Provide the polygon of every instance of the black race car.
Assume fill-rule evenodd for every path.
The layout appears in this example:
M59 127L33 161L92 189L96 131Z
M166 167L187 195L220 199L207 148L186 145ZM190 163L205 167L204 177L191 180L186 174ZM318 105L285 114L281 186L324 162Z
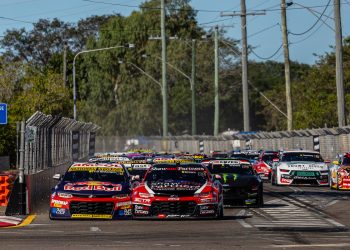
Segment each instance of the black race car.
M248 160L230 159L214 159L209 163L208 168L212 175L220 175L223 188L224 204L227 205L243 205L248 206L263 207L263 183L259 176L255 173L249 161Z

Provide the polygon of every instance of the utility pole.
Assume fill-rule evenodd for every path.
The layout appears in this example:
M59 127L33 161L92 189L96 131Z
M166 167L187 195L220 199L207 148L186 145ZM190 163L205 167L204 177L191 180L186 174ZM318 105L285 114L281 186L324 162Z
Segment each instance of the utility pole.
M63 84L65 87L69 87L67 85L67 41L64 41L63 52Z
M291 91L290 70L289 49L288 37L287 30L286 9L286 2L285 0L281 0L281 11L282 27L283 47L284 51L285 71L285 75L286 95L287 117L287 127L288 131L291 131L292 129L293 124L292 105Z
M166 42L165 23L165 5L164 1L166 0L161 0L161 30L162 50L162 83L163 89L162 87L163 101L163 137L169 136L168 135L168 94L167 75L167 64L166 66L167 60Z
M242 87L243 101L244 127L244 131L250 131L250 124L249 109L248 78L248 60L247 43L247 39L246 18L246 7L245 0L241 0L241 22L242 44Z
M214 136L218 136L219 126L219 95L218 76L219 61L218 54L218 26L215 26L214 35L214 39L215 47L214 51L215 57L215 67L214 86L214 97L215 95L214 102L215 107L214 110Z
M196 135L197 134L196 123L196 99L195 101L196 95L195 89L196 67L196 40L194 39L192 39L192 62L191 81L191 90L192 99L191 97L192 103L192 135Z
M221 16L240 16L241 18L241 28L242 40L241 38L242 44L241 62L242 66L242 86L243 106L243 113L244 131L250 131L249 102L248 76L248 59L247 38L246 17L249 15L265 15L265 12L253 12L247 13L246 8L246 4L245 0L241 0L241 12L239 13L234 12L228 13L221 13Z
M340 4L340 0L334 0L334 9L335 27L336 49L336 75L337 97L338 120L338 126L341 127L346 125L345 107L344 94L343 72L343 68L342 37L341 15Z

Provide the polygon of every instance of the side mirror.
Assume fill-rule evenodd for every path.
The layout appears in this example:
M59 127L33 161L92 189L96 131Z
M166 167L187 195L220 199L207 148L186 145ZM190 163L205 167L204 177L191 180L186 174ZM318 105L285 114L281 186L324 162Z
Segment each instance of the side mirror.
M217 174L216 173L213 177L214 180L218 180L221 181L222 179L221 175Z
M138 175L133 175L135 176L131 176L131 180L134 181L140 181L140 176Z
M279 159L278 158L274 158L273 161L274 162L279 162Z
M59 181L61 178L61 174L55 174L52 178Z
M333 161L332 163L335 165L339 165L339 161Z

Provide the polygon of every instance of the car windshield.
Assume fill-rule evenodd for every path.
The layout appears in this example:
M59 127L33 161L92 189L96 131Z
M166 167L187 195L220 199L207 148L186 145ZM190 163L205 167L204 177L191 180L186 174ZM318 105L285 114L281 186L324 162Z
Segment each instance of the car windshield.
M94 181L109 182L113 183L117 183L126 182L127 178L127 176L124 170L120 168L120 171L107 171L103 169L99 170L99 169L94 170L96 171L77 171L69 169L67 173L64 176L63 181L66 182L75 182Z
M151 171L147 174L146 179L147 182L183 182L181 181L188 182L193 182L203 184L207 181L208 178L205 170L202 166L198 165L179 165L181 166L171 165L159 164L152 167Z
M252 168L247 164L241 164L237 165L229 164L211 164L208 166L208 170L212 173L210 174L218 174L229 173L245 175L254 175Z
M346 166L350 165L350 158L346 157L344 157L343 160L342 165L348 165Z
M262 156L262 160L266 162L272 162L274 158L275 159L279 157L275 154L266 154Z
M257 160L259 156L258 154L253 154L239 153L235 153L231 155L231 157L236 158L244 158L250 160Z
M286 162L293 161L301 161L318 162L323 162L323 160L320 155L321 154L313 153L301 153L296 152L294 153L286 153L282 155L282 157L281 161L288 161Z

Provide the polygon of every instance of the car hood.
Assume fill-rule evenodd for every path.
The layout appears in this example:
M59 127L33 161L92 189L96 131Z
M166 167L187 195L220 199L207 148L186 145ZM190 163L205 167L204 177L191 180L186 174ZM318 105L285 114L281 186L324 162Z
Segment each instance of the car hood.
M223 178L222 179L223 186L238 187L251 187L251 186L259 184L259 180L258 180L257 176L253 175L245 175L229 173L222 173L219 175Z
M55 191L58 192L64 192L72 194L87 195L97 195L95 196L103 195L114 196L112 195L130 193L130 184L126 182L118 183L105 182L95 181L86 181L84 182L62 182L56 186Z
M204 186L207 184L203 183L205 184L202 183L190 181L151 181L153 182L148 182L144 183L155 193L170 194L185 194L183 193L189 194L193 194L195 193Z

